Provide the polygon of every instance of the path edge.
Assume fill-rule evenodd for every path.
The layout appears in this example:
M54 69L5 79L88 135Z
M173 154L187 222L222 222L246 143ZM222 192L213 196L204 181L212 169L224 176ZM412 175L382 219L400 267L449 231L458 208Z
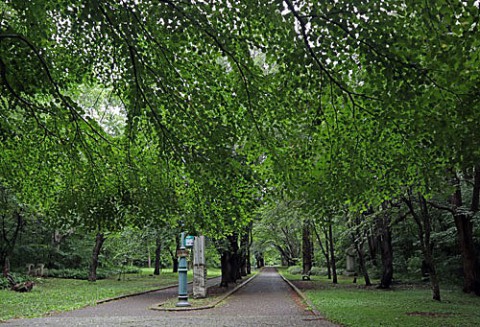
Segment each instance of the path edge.
M291 281L286 278L280 273L279 274L282 278L297 294L297 295L301 297L308 307L309 311L311 311L314 315L319 317L323 317L323 315L317 310L312 302L307 298L305 294L296 287Z
M110 298L99 300L96 301L96 305L114 301L130 297L132 297L146 294L165 290L171 288L178 287L178 282L177 284L173 284L154 289L135 293L123 295L118 296ZM218 278L221 276L217 276L215 277L207 278L207 280L216 279L214 278ZM188 282L189 285L193 282Z
M211 309L215 307L220 303L246 285L250 282L260 274L261 270L254 275L250 277L250 278L238 285L233 289L222 296L217 300L211 304L205 306L195 307L188 307L164 308L160 307L166 302L159 303L149 307L150 310L165 311L191 311Z

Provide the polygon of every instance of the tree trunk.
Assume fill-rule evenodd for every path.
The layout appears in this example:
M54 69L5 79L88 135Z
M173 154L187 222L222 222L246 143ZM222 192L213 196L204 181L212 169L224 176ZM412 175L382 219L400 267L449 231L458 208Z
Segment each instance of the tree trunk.
M236 281L242 277L241 272L241 260L238 241L238 235L239 234L235 233L231 236L228 236L227 239L228 239L230 243L230 247L232 250L232 256L231 256L233 271L232 270L234 282L235 281Z
M253 241L252 237L253 221L249 224L248 233L247 232L248 237L248 241L247 254L247 259L246 257L247 263L247 274L250 275L251 273L251 249L252 241Z
M102 247L105 240L104 234L102 233L97 233L95 243L92 254L92 258L90 268L88 279L89 281L94 282L97 280L97 270L99 261L98 260L99 255Z
M237 280L241 278L240 269L240 262L238 242L238 237L236 233L232 234L234 235L227 236L228 245L227 249L223 250L221 258L221 262L222 278L220 286L224 287L228 287L228 283L233 283Z
M229 283L231 283L235 282L232 277L232 270L233 270L231 257L231 253L229 250L225 250L222 252L221 259L221 281L220 286L223 287L228 287Z
M387 289L391 286L393 278L393 253L391 235L390 224L390 220L388 214L384 212L383 217L377 219L378 236L380 241L381 248L382 270L382 276L378 288Z
M352 234L353 242L358 258L359 265L360 271L364 277L366 287L367 286L372 286L371 282L366 265L365 255L364 250L364 245L366 240L368 240L367 236L367 232L361 225L360 217L358 216L354 219L355 225Z
M463 291L466 293L474 293L480 297L480 276L477 257L475 251L473 235L473 225L470 216L463 214L456 213L454 217L462 257L464 280Z
M327 267L327 277L329 280L332 279L332 271L331 266L332 268L330 257L330 252L329 237L327 231L324 230L325 240L326 261Z
M354 242L359 261L359 267L364 277L366 287L367 286L372 286L366 266L365 258L363 248L363 242Z
M255 256L256 264L257 269L264 267L264 260L263 253L258 252L254 254L256 255Z
M8 256L7 256L3 254L0 257L0 267L2 267L2 274L5 278L9 275L10 269L9 261Z
M378 239L375 234L375 233L370 232L371 235L368 236L368 241L367 239L368 244L368 248L371 262L374 267L378 267L377 256L378 243Z
M178 259L175 255L173 258L172 256L172 272L174 273L178 273L178 268L179 264Z
M480 297L480 264L476 254L473 233L473 229L472 216L479 211L480 189L480 165L476 165L475 168L473 188L472 195L472 199L470 207L470 213L466 213L465 210L461 210L463 203L460 180L456 175L454 183L456 190L452 198L452 203L454 208L453 212L462 258L464 278L464 282L463 291L466 293L474 293Z
M0 263L2 271L3 276L6 277L10 271L9 262L9 258L13 252L18 237L22 230L24 226L24 222L22 214L20 211L14 211L12 214L15 221L15 227L10 230L6 227L6 220L9 219L8 214L1 214L2 221L1 224L2 228L0 231L1 238L0 247ZM7 236L11 233L11 237Z
M329 229L329 238L330 258L332 273L333 281L332 279L333 284L337 284L338 282L336 267L336 263L334 249L333 230L332 224L330 222Z
M323 246L323 244L317 229L315 223L312 224L315 235L321 251L324 256L326 260L327 265L327 269L328 279L331 279L330 260L328 252L328 245L327 241L328 239L329 238L325 237L326 242L326 246Z
M146 240L146 245L147 261L147 267L150 269L152 265L151 256L150 248L149 246L148 237Z
M364 245L366 238L366 234L364 230L361 230L361 225L360 218L357 216L355 219L355 224L352 230L353 230L352 235L354 247L356 252L358 256L358 260L360 271L364 277L366 287L367 286L371 286L371 283L366 265L365 258L364 249Z
M169 250L172 261L172 272L174 273L178 273L178 266L179 264L177 255L176 251L180 248L180 241L179 237L175 236L175 241L176 247L174 252L173 253L169 247Z
M422 265L422 275L424 270L429 276L432 292L432 298L437 301L441 301L439 281L433 257L433 246L431 243L431 217L427 205L426 199L420 193L418 196L420 211L420 215L415 211L412 199L412 192L409 190L408 197L403 200L407 205L411 214L416 222L418 229L418 236L420 243L423 256L423 260L425 267Z
M311 225L309 220L305 220L303 223L302 236L302 261L303 273L304 275L308 275L313 265L312 264L312 253L313 255L312 244L311 240L310 225Z
M284 236L284 242L279 245L277 243L277 247L281 246L284 250L283 254L288 266L296 265L298 261L300 254L301 245L299 246L297 245L296 238L287 227L280 228Z
M162 242L160 236L157 235L156 240L155 256L154 269L154 275L160 275L161 269L161 258Z
M426 200L420 193L418 196L420 205L421 219L417 216L415 218L419 227L419 231L420 241L422 246L422 250L429 274L432 292L432 298L437 301L441 301L439 281L433 257L433 246L431 243L431 217L427 205Z
M240 275L243 276L247 276L247 253L249 245L249 232L247 231L242 235L241 239L240 256Z

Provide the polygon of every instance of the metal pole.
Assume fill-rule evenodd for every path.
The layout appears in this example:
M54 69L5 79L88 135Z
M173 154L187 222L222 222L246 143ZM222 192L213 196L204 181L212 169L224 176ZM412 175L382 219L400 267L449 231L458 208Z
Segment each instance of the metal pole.
M175 305L178 307L187 307L192 305L188 301L187 278L187 273L188 269L186 257L187 253L185 246L185 232L182 232L181 235L180 245L179 258L178 273L179 278L178 297L178 303Z

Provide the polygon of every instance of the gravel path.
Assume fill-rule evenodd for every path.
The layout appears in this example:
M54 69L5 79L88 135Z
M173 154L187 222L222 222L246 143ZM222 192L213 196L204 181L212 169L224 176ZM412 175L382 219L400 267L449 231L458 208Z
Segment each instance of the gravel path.
M176 296L177 289L173 288L106 303L84 309L61 313L50 317L31 319L12 320L0 325L1 327L16 326L141 326L247 326L337 326L313 314L305 309L296 293L287 285L273 268L266 268L260 274L244 287L232 295L221 305L213 309L196 311L168 312L149 310L150 306ZM218 283L218 279L208 281L211 285Z

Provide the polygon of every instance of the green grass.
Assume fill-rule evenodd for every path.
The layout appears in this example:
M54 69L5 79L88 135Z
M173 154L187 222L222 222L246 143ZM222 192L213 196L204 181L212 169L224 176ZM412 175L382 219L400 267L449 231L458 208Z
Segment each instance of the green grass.
M374 287L368 288L362 287L360 283L358 287L352 284L352 277L339 276L339 285L335 286L325 276L313 276L312 282L301 282L303 283L315 283L315 290L304 290L305 294L317 310L329 320L347 326L364 327L383 326L420 326L424 327L431 326L440 326L444 327L451 326L480 326L480 297L462 293L458 288L447 288L441 290L442 302L432 301L431 292L427 285L397 285L391 290L379 290ZM301 276L288 274L283 270L279 270L285 277L292 280L300 280Z
M124 279L117 281L118 275L93 283L83 280L51 278L45 279L38 279L32 291L28 293L18 293L7 290L0 290L0 321L16 318L30 318L44 316L51 312L66 311L81 308L86 306L95 305L97 301L114 297L136 293L160 288L168 285L172 285L178 283L178 275L166 270L162 272L160 276L151 276L153 269L142 269L142 274L132 274L126 275ZM209 277L219 276L221 272L217 269L209 269L207 272ZM189 271L189 280L192 280L192 271Z

